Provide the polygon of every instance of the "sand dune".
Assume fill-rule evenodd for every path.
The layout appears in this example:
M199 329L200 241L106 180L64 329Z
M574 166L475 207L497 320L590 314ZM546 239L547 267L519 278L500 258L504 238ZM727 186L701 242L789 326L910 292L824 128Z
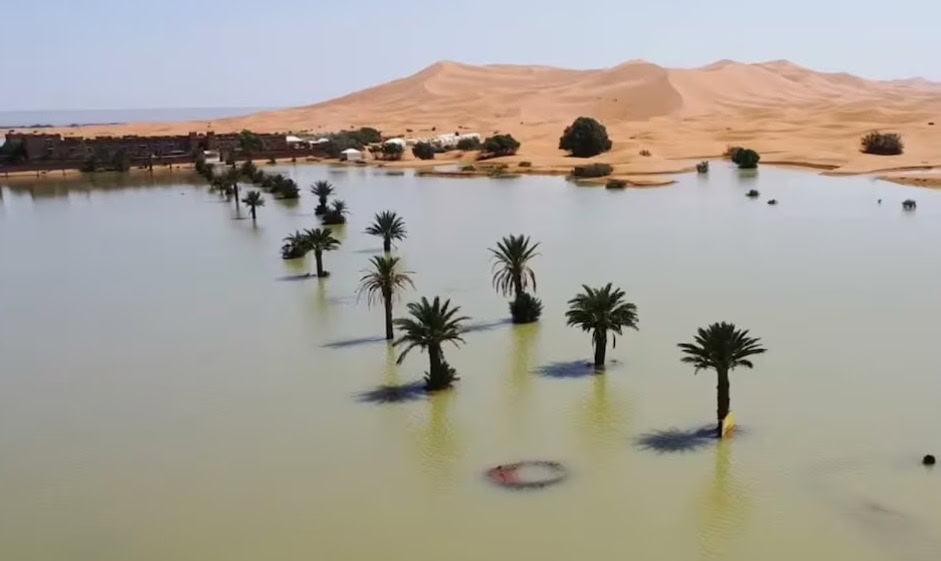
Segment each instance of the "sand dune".
M324 132L371 125L388 134L428 135L460 130L488 133L509 132L522 141L522 150L511 161L528 160L545 169L569 166L577 163L556 148L563 127L582 114L602 120L615 144L612 151L593 159L617 164L621 174L684 169L696 158L720 155L728 144L747 144L762 153L764 162L806 163L848 173L941 164L941 85L921 79L876 81L841 73L821 73L784 61L748 64L725 60L695 69L671 69L636 60L607 69L573 70L539 66L494 65L478 66L442 61L408 77L314 105L207 122L137 124L64 130L70 134L153 134L213 130L301 131ZM873 128L901 132L906 144L906 154L892 157L863 155L858 150L859 136ZM638 155L643 148L653 153L649 158Z

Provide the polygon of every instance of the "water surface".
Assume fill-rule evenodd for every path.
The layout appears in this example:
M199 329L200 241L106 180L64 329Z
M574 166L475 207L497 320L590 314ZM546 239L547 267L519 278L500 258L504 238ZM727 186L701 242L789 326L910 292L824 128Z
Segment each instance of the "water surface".
M303 278L313 263L281 261L278 251L283 235L316 224L309 193L297 204L268 200L256 225L188 174L0 181L0 558L19 560L385 560L755 559L937 559L941 553L941 472L920 467L921 454L941 451L940 378L934 351L941 314L941 193L858 178L833 178L767 167L745 175L715 162L709 177L683 176L673 188L618 191L577 186L555 177L456 180L386 175L375 169L279 166L302 185L328 178L353 210L339 250L325 256L329 280ZM410 237L396 250L414 274L418 295L451 297L473 320L466 346L445 351L462 378L455 390L429 398L409 387L427 370L426 356L415 352L400 367L382 340L382 312L355 300L356 280L382 243L362 233L374 211L392 208L406 218ZM721 445L694 436L715 415L714 375L681 365L675 343L690 339L697 327L719 320L733 321L761 337L769 349L752 370L733 373L732 404L743 430ZM639 308L640 330L619 338L607 375L587 377L579 365L591 355L589 336L564 325L565 302L584 284L610 283L623 287ZM526 232L543 244L535 266L546 315L537 325L509 326L506 302L491 289L488 249L502 234ZM562 461L572 475L559 487L516 493L491 486L482 475L490 466L525 459ZM917 213L901 212L906 197L919 201ZM762 191L758 201L743 196L750 187Z

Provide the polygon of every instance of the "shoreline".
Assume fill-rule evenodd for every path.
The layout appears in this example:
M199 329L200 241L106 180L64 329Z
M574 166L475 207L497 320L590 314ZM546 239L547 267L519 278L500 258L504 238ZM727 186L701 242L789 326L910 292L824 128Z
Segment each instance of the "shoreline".
M657 170L629 169L631 164L614 164L615 171L610 175L594 178L576 178L571 175L571 167L550 164L539 166L517 156L510 156L479 161L464 157L466 152L456 157L437 160L406 160L392 161L370 160L362 164L344 162L333 159L306 157L302 159L276 158L275 163L255 162L260 168L280 164L315 164L337 169L369 168L386 171L390 176L406 170L414 171L416 177L435 177L456 179L485 177L507 179L524 175L564 176L582 185L603 187L612 179L626 182L625 188L643 188L666 187L676 183L675 176L696 173L695 161L726 162L726 158L720 156L685 158L670 158L671 162L691 162L687 165L669 166ZM834 171L838 167L830 164L792 160L770 160L759 165L819 172L818 175L837 177L870 176L874 179L907 186L941 188L941 166L929 164L880 168L869 171ZM72 177L90 174L75 168L0 172L0 178L14 180ZM97 173L163 174L194 170L194 162L181 162L168 165L155 166L153 170L134 166L125 172L92 172L91 176ZM433 169L448 166L474 166L473 170L443 170ZM902 172L924 172L898 175Z

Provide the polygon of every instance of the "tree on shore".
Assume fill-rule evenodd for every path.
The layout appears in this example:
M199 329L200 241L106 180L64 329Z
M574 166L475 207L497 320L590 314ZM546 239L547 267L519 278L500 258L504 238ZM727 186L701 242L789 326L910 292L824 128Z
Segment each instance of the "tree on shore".
M578 117L573 123L564 130L559 142L559 148L568 151L573 157L591 157L611 149L612 143L607 134L606 127L596 120L589 117Z
M394 342L394 346L405 345L397 360L400 365L408 353L416 347L428 351L430 368L425 377L425 387L427 391L435 391L449 388L457 378L455 371L444 358L442 345L449 342L457 346L465 340L461 337L465 330L462 324L470 318L458 315L460 307L451 307L450 299L441 303L437 296L432 303L422 296L421 301L411 303L407 306L410 317L394 319L394 323L404 334Z
M316 276L320 278L327 277L330 273L324 270L322 260L324 251L332 251L338 248L341 242L333 236L331 230L328 228L308 229L304 231L304 242L308 251L313 251L315 256L316 270Z
M414 156L422 160L429 160L434 159L436 151L433 145L427 142L418 142L413 147L412 152Z
M241 200L249 207L253 222L256 222L256 208L260 206L264 206L265 202L260 192L256 190L251 190L247 192L245 198Z
M754 150L746 148L737 148L731 155L732 161L737 164L740 169L753 169L757 167L760 160L760 155Z
M369 306L381 300L384 306L385 318L385 335L387 340L392 340L394 336L393 327L393 302L400 292L408 287L415 287L410 277L411 271L405 271L400 268L400 257L384 256L373 256L370 260L371 268L361 277L358 292L360 296L365 295Z
M621 336L623 327L629 327L636 330L638 318L636 305L625 300L625 293L620 289L613 289L609 282L606 286L596 289L583 285L583 291L568 302L570 307L566 314L568 325L578 327L587 332L591 331L594 350L594 365L596 369L601 369L605 366L607 340L609 331ZM613 338L613 347L616 346L616 338Z
M498 134L485 139L482 148L482 157L487 158L515 155L521 144L510 134Z
M767 351L761 345L760 338L749 337L749 330L741 330L731 323L721 322L699 329L693 343L683 343L677 344L684 354L682 362L694 365L696 373L705 369L715 370L717 374L717 436L722 437L723 422L730 412L730 390L729 373L737 367L753 368L753 363L747 358Z
M376 214L373 222L364 232L374 236L382 237L383 241L383 252L390 253L392 241L400 241L405 239L407 235L404 220L393 211L383 211Z

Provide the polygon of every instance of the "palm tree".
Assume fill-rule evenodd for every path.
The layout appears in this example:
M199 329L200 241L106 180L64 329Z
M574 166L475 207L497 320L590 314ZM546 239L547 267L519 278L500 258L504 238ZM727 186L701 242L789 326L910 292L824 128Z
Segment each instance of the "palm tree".
M327 203L328 197L334 193L334 188L330 182L321 180L314 183L314 184L310 189L311 193L317 197L319 202L315 210L315 215L324 215L327 211Z
M385 318L386 340L392 340L394 336L393 331L392 306L394 297L408 286L415 287L409 275L412 271L402 271L399 266L400 257L385 256L373 256L370 261L372 268L366 271L360 280L359 295L367 295L367 301L370 306L381 298L384 305Z
M373 222L365 231L366 234L383 237L383 248L386 253L391 252L391 244L393 240L399 241L405 239L407 234L405 226L404 220L393 211L383 211L376 214Z
M230 188L235 198L236 207L238 207L239 199L239 191L238 182L240 178L240 173L237 168L233 167L226 172L224 176L224 183L226 187Z
M534 272L529 266L529 261L540 254L536 251L540 243L531 243L530 237L521 235L517 236L511 235L498 242L496 249L489 249L493 255L493 285L498 292L505 296L511 294L518 297L528 288L531 282L534 291L536 288L536 280Z
M323 252L335 250L340 244L340 240L333 237L330 228L321 229L306 229L304 232L306 247L314 252L316 264L316 273L317 277L325 277L330 274L323 269L322 260Z
M424 296L419 302L410 303L407 307L411 318L397 318L393 323L405 333L393 345L406 345L396 361L399 365L415 346L427 350L431 367L425 378L426 390L433 391L450 387L456 377L455 372L443 357L442 344L448 342L457 345L464 342L461 336L464 331L463 322L470 318L457 315L461 307L450 307L450 300L441 303L437 296L431 304Z
M250 209L253 222L256 220L256 207L264 206L265 202L259 191L255 190L247 191L246 197L242 200Z
M712 369L716 371L718 379L717 386L717 436L722 438L722 426L730 407L729 372L737 367L753 368L753 364L747 357L767 352L760 344L760 338L749 337L749 330L738 330L734 324L722 322L713 324L705 328L700 328L693 343L682 343L678 344L684 354L681 362L693 364L696 372L705 369Z
M306 235L298 231L283 238L284 243L281 249L282 259L294 259L302 257L309 251Z
M584 293L579 294L569 301L570 308L566 313L568 325L580 327L584 331L592 331L594 350L594 365L596 369L604 368L608 330L621 336L623 327L637 328L637 309L635 304L625 301L625 293L620 288L612 289L612 283L596 290L583 284ZM616 338L612 341L616 347Z
M346 223L346 215L349 212L346 204L343 200L335 199L321 219L324 225L341 225Z

